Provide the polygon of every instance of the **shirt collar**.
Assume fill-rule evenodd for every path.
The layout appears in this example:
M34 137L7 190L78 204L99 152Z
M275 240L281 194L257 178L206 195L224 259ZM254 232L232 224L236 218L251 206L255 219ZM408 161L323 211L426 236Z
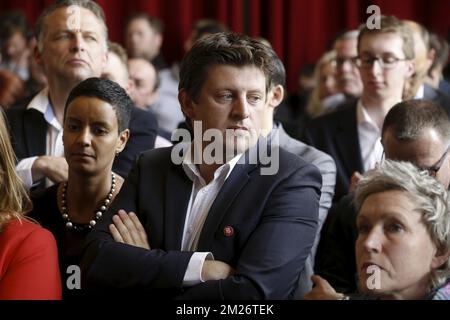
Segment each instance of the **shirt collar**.
M358 125L368 124L369 125L377 129L377 130L381 130L380 129L373 119L372 119L364 106L363 107L362 101L363 100L359 99L357 105L357 121Z
M182 147L184 156L182 163L183 168L188 177L193 181L197 179L200 180L203 185L206 185L205 181L201 175L199 170L197 166L194 162L192 158L192 153L191 151L194 144L192 143L186 143L186 145ZM243 153L237 155L226 163L222 165L215 171L214 176L214 181L220 176L225 175L224 181L228 178L234 168L243 154Z
M50 104L48 96L48 87L46 87L37 94L30 102L27 107L27 109L34 109L38 111L44 115L47 109Z
M424 85L422 84L417 91L415 97L414 95L414 99L423 99L424 97Z
M35 96L28 105L27 109L34 109L43 114L45 120L49 124L55 128L59 131L62 131L62 126L57 119L55 115L51 104L49 99L48 92L48 87L46 87Z

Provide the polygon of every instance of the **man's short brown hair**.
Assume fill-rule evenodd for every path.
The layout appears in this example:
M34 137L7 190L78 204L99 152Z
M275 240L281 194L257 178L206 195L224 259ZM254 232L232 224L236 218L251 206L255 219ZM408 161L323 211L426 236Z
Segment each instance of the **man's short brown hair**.
M410 30L403 21L400 20L393 16L381 16L380 21L380 28L369 29L366 24L362 25L358 38L358 54L360 53L360 49L361 41L364 36L368 34L373 34L394 33L401 37L403 41L403 51L406 59L414 59L415 55L414 46L414 42L413 37Z
M190 50L186 54L181 62L179 90L184 89L193 101L197 101L207 74L208 68L213 65L254 66L261 70L264 74L266 79L266 94L272 84L275 68L273 56L276 55L271 48L256 40L245 35L232 33L218 33L210 35L198 40Z

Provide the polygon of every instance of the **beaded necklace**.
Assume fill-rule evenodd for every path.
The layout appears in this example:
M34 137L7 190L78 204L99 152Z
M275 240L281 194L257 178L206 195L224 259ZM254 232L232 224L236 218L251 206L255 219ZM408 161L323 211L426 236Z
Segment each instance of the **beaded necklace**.
M61 212L67 229L72 230L79 232L83 232L92 229L96 224L100 220L107 209L112 199L114 192L115 192L116 182L115 174L113 172L111 175L112 178L111 183L111 188L106 198L101 206L95 212L94 219L90 220L88 224L81 224L75 223L71 221L68 214L67 197L67 190L68 182L65 182L62 188Z

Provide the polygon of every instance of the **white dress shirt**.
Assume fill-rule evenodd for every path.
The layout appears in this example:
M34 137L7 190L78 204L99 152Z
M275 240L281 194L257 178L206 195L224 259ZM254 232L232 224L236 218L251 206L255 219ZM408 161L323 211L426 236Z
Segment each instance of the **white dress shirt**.
M364 172L374 168L376 164L380 162L383 154L383 148L381 142L381 130L375 122L371 117L363 105L360 98L357 105L357 125L358 135Z
M423 99L424 97L424 89L425 91L424 85L421 85L417 91L414 97L414 99Z
M223 185L236 165L242 154L240 154L221 166L215 171L213 180L207 184L201 175L199 169L192 161L191 144L187 144L183 149L185 155L183 159L182 166L186 174L193 182L191 194L186 214L181 251L196 251L199 238L210 209ZM183 279L183 285L188 286L194 285L204 281L201 277L201 272L205 259L213 259L212 254L208 252L195 252L192 256Z
M173 145L170 141L161 136L157 135L155 140L154 149L158 148L169 147Z
M44 155L60 157L64 157L64 149L62 139L63 131L63 127L57 119L54 113L48 97L48 88L45 88L34 97L28 105L26 109L34 109L42 113L47 124L46 143L46 151ZM22 159L16 166L16 170L18 174L23 181L27 188L30 188L34 182L32 178L32 167L38 156L31 157ZM49 186L53 184L49 179L46 179L46 186ZM40 180L42 176L35 179Z

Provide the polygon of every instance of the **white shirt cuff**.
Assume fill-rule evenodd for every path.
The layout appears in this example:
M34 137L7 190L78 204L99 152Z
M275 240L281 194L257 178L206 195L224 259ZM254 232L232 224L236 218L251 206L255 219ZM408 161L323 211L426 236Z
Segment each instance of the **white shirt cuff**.
M203 265L205 260L214 260L212 253L208 252L195 252L191 257L184 276L183 281L183 286L192 286L204 282L201 276Z
M16 166L16 171L19 176L22 180L27 189L29 189L33 184L32 172L32 168L34 163L38 157L36 156L37 157L33 157L22 159Z

